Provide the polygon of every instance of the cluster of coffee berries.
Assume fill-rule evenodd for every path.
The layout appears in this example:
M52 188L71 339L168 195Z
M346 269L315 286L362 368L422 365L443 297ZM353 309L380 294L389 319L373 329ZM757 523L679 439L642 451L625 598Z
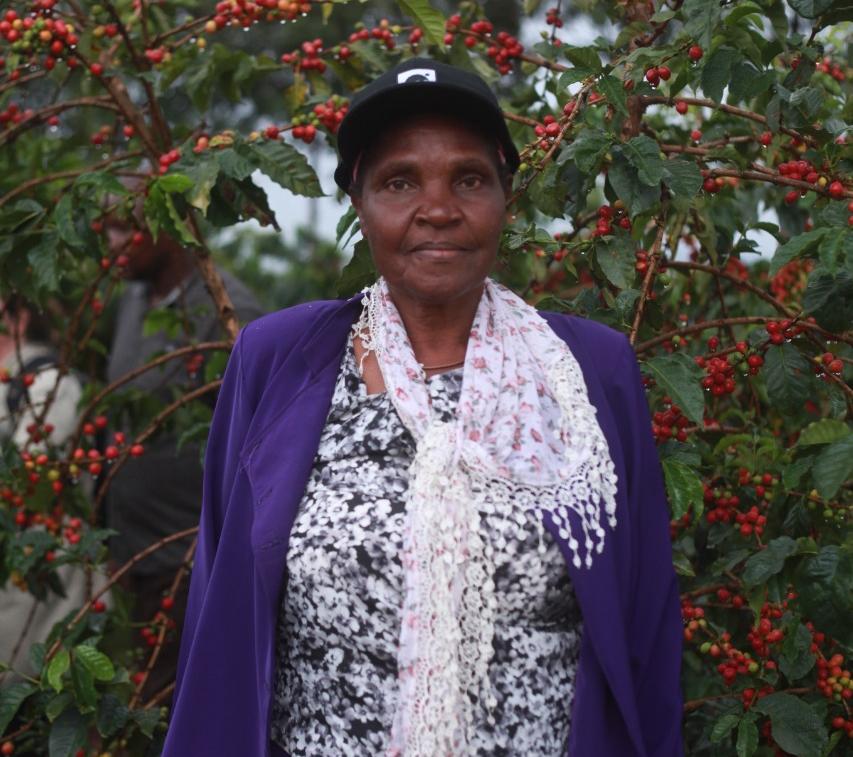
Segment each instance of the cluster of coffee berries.
M701 380L701 386L715 397L731 394L735 391L736 386L734 378L734 365L730 362L729 355L723 356L714 356L707 360L702 355L694 358L697 365L705 370L706 375ZM712 341L718 337L711 337Z
M703 484L703 499L705 507L705 518L708 523L729 523L737 516L741 498L730 491L722 491L718 488Z
M666 410L655 412L652 417L652 431L655 439L659 444L674 438L680 442L685 442L688 437L686 428L689 424L689 420L678 405L673 403L670 397L666 396L662 399Z
M813 357L815 374L819 376L824 376L827 372L836 375L841 375L844 366L841 359L831 352L827 351L818 356Z
M315 105L313 109L314 114L322 125L332 134L336 133L341 122L345 116L348 110L348 101L344 98L337 95L333 95L324 103Z
M724 641L721 645L722 654L726 659L717 665L717 672L722 676L724 684L731 687L738 676L750 676L758 673L761 667L749 652L743 652L733 647L729 641ZM775 663L768 661L774 668Z
M293 0L222 0L216 4L214 17L207 22L204 28L206 33L211 34L229 25L246 29L262 20L271 21L291 21L300 16L307 15L311 10L311 0L301 0L297 2Z
M840 65L835 63L828 57L824 57L821 62L817 64L816 69L821 72L829 75L838 82L843 82L845 79L845 75L843 70Z
M645 79L653 88L658 86L661 81L668 81L671 77L671 69L667 66L664 65L660 66L655 66L648 68L645 72Z
M76 476L79 472L79 466L85 465L89 473L94 476L100 475L103 469L104 462L111 462L116 459L126 450L131 457L138 457L144 454L144 446L138 443L128 446L125 434L118 430L113 436L113 442L105 447L102 451L93 446L87 449L81 446L76 448L71 455L71 463L69 467L69 475ZM82 428L83 434L88 437L94 437L98 432L106 429L108 421L105 416L99 415L93 421L85 423Z
M836 701L849 700L853 697L853 678L851 678L851 672L848 668L844 668L845 662L844 656L838 652L827 659L822 656L817 659L817 688L825 697Z
M367 41L371 39L380 41L389 50L395 49L396 45L394 34L395 30L387 19L381 19L378 25L371 28L372 29L362 28L358 29L349 35L348 40L351 43L358 41ZM342 47L339 56L343 59L348 56L350 52L347 47L347 56L342 56L343 49Z
M185 358L184 363L185 369L190 379L194 379L197 375L204 363L204 356L200 351L189 355Z
M784 631L780 628L774 627L773 620L782 619L783 609L778 606L772 606L766 603L761 611L761 619L747 634L747 639L750 643L756 655L761 658L767 658L771 651L770 647L782 642L784 638Z
M774 297L782 302L789 302L797 299L799 295L803 293L807 285L808 275L814 267L814 263L810 258L792 260L783 266L770 280L769 284L770 290Z
M32 64L39 64L39 56L44 56L41 65L48 70L52 70L59 59L67 58L70 66L76 65L76 58L69 57L78 42L78 37L72 24L52 17L56 0L40 0L35 5L32 13L21 18L15 9L8 9L0 22L0 35L8 42L12 52L28 60Z
M215 149L223 149L233 146L234 142L235 134L234 130L226 130L213 136L204 133L197 137L196 143L192 149L196 155L210 148Z
M631 230L631 222L629 217L625 214L624 205L618 200L614 205L605 205L598 207L596 215L597 215L596 226L590 236L593 238L613 234L614 230L613 225L615 224L621 228L627 230Z
M317 131L315 122L316 118L312 116L298 116L293 119L291 132L294 138L309 144L313 142L316 136Z
M783 319L779 321L769 321L765 326L770 343L777 346L782 344L787 340L789 341L807 330L801 323L793 324L791 320L787 319Z
M98 146L102 145L109 141L113 133L113 127L109 125L101 125L99 129L90 136L90 141L93 145Z
M21 111L19 105L15 102L10 102L4 110L0 111L0 125L5 125L10 123L17 124L32 115L32 111L30 110Z
M303 42L299 51L282 54L280 59L283 64L290 65L295 69L306 70L315 70L319 73L323 73L326 69L327 65L325 61L320 57L323 51L323 44L320 38L314 39L316 40Z
M158 170L161 175L167 173L171 165L180 160L181 154L179 148L174 148L159 156L158 161L159 165Z
M681 600L681 613L684 626L684 640L688 642L692 641L695 634L698 630L707 628L707 621L705 618L705 611L703 607L696 607L688 596Z
M560 9L556 7L553 7L546 10L546 16L545 21L547 25L551 25L557 28L563 28L563 20L559 17Z

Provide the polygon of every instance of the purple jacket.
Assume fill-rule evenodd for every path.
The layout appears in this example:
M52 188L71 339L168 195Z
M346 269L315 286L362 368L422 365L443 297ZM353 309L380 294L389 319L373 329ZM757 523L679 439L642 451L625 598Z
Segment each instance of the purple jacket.
M307 303L263 317L243 328L231 355L213 419L207 450L199 542L192 577L171 723L163 757L266 757L282 753L269 742L269 719L277 620L290 532L317 449L349 331L361 308L360 295L349 300ZM634 352L623 334L580 317L542 313L554 330L569 346L579 362L618 474L617 528L607 532L605 547L590 569L573 567L566 544L549 522L545 522L563 551L584 621L568 753L573 757L674 757L682 755L680 672L682 640L678 585L671 561L668 513L661 470L651 432L649 413Z

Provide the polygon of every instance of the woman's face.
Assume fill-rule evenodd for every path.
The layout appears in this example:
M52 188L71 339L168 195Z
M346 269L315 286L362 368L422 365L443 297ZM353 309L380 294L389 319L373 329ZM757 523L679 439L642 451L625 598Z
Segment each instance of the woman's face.
M496 258L505 217L507 191L497 167L496 146L489 144L481 134L457 119L436 115L416 116L385 132L370 152L360 178L361 192L351 197L379 273L384 276L398 305L402 299L423 304L450 304L467 296L477 296Z

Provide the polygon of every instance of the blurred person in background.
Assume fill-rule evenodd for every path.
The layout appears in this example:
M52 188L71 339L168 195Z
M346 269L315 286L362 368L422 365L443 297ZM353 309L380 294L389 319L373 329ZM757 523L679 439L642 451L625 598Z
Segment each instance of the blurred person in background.
M123 270L128 283L117 304L106 378L110 384L158 355L195 343L224 339L226 335L190 250L162 232L155 241L145 225L142 213L143 183L127 184L137 198L128 219L111 212L104 220L111 254L125 256ZM110 482L106 497L106 526L117 531L110 544L111 560L118 566L130 560L135 554L173 533L197 526L202 500L201 450L197 442L180 443L176 434L160 431L146 441L144 455L129 458ZM184 561L192 538L169 543L132 567L124 585L133 598L132 620L147 624L161 609L169 611L179 637L185 607L186 583L182 583L173 600L163 601ZM164 404L205 383L203 361L208 355L175 360L139 374L120 389L140 391ZM263 312L249 288L226 271L219 271L241 324L259 317ZM151 696L173 682L176 672L178 643L171 640L163 647L143 693ZM174 328L146 328L146 318L157 309ZM213 406L216 394L212 391L198 400Z
M51 343L49 326L45 317L20 297L14 296L2 303L2 328L0 332L0 447L11 445L19 451L26 448L43 450L46 444L59 447L70 438L76 426L78 405L82 392L80 381L73 371L60 375L57 352ZM40 601L25 585L10 579L0 591L0 661L21 673L30 674L34 670L28 659L28 650L35 642L44 642L54 625L69 613L78 609L88 600L86 573L69 565L56 570L66 596L50 592ZM46 438L42 439L35 425L42 414ZM9 682L13 677L1 675ZM0 576L7 571L0 569Z

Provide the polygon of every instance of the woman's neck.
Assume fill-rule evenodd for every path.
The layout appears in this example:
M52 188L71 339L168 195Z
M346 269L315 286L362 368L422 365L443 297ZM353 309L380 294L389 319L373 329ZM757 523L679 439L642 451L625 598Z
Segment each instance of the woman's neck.
M453 365L464 361L469 335L483 291L483 286L462 297L450 302L437 304L397 297L392 290L391 296L404 324L416 358L424 367Z

